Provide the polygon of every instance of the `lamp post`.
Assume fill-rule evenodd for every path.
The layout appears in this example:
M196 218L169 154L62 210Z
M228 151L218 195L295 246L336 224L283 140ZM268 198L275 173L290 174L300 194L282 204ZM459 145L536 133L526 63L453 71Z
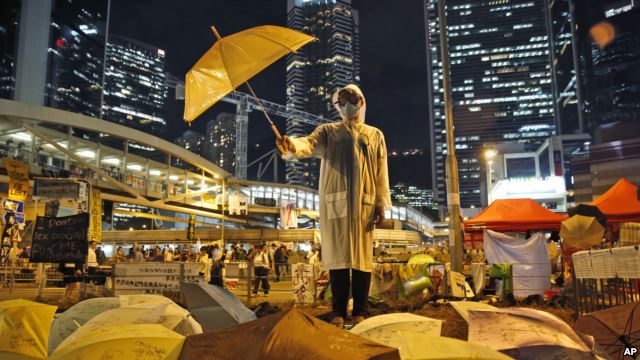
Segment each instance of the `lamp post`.
M486 149L483 154L487 164L486 168L487 170L487 205L491 204L491 199L492 181L493 183L492 177L493 167L492 169L493 160L497 154L497 151L493 149Z
M455 154L454 135L452 112L451 85L449 65L449 54L447 38L445 0L439 0L438 7L439 28L442 68L445 112L447 143L446 174L447 201L449 217L449 242L451 261L451 270L458 272L463 272L463 242L461 224L459 187L458 174L458 166Z

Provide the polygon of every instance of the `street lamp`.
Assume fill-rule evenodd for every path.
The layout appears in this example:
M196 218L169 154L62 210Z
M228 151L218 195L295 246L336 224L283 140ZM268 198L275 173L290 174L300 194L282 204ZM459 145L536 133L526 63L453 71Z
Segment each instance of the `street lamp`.
M487 163L486 170L487 168L487 204L488 206L491 202L491 196L490 196L492 188L492 176L493 168L492 170L493 160L497 154L497 151L494 149L488 149L484 151L484 157Z

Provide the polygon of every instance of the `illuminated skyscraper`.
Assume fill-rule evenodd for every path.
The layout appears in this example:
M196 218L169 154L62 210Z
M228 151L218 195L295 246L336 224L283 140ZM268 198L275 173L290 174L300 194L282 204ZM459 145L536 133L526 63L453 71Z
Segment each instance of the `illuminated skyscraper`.
M545 139L554 134L555 126L546 20L543 0L484 1L476 0L447 1L447 20L456 151L459 167L459 178L461 205L465 207L481 206L480 173L483 149L499 142L521 142L529 149L536 149ZM439 26L436 0L424 0L425 22L429 88L431 144L433 169L432 180L435 194L440 205L446 204L445 169L446 143L439 34Z
M231 173L235 173L236 128L235 115L228 113L220 113L215 120L208 121L206 125L206 132L202 155L225 170Z
M75 2L68 0L53 1L53 11L51 17L48 74L47 87L47 105L52 107L100 118L101 99L105 48L105 36L108 1Z
M330 101L332 93L338 88L351 83L359 84L359 24L358 11L352 8L350 0L288 0L288 27L315 36L318 40L308 44L294 54L289 55L287 59L287 107L304 111L330 119L337 119L338 115ZM288 183L317 187L319 159L305 159L287 162L286 177ZM312 126L302 124L292 119L287 122L287 134L296 136L307 135L313 130Z
M17 34L19 29L20 7L22 1L16 0L5 0L0 5L0 98L12 99L15 88L15 63L17 48Z
M165 70L165 53L162 49L127 38L110 35L108 43L103 112L103 119L126 125L157 136L163 132L166 126L166 109L165 104L168 93Z

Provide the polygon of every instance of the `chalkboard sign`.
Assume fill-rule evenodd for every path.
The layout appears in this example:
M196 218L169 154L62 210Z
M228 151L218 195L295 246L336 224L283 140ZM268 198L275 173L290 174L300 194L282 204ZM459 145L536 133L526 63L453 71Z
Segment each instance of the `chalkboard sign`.
M87 237L89 222L89 214L85 213L64 217L37 217L34 231L32 239L32 247L30 257L30 262L36 263L41 262L77 262L84 263L88 252L88 246Z

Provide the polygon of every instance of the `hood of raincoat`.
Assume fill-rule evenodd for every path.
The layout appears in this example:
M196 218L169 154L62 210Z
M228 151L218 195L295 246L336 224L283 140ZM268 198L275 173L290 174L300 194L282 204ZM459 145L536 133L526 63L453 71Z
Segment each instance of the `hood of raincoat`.
M363 104L360 108L359 114L356 120L357 123L364 123L365 119L366 107L366 101L364 96L361 90L358 86L353 84L349 84L342 88L337 89L332 96L332 102L343 120L344 121L348 120L342 112L340 107L338 103L338 93L344 89L351 89L355 91L363 100Z

